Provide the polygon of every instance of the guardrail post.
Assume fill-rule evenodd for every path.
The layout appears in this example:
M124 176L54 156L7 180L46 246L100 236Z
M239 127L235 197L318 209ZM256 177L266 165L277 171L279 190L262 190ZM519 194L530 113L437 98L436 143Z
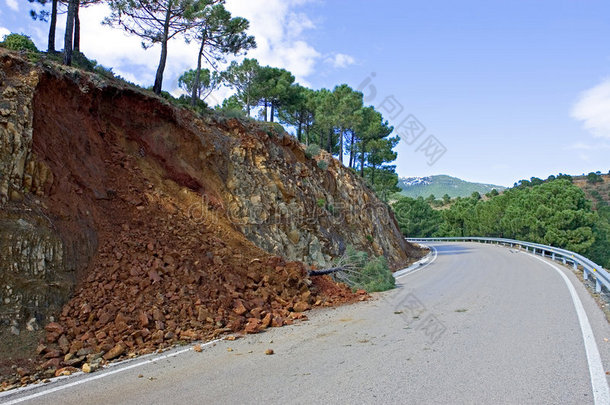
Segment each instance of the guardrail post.
M595 291L598 293L602 292L601 291L601 282L600 282L598 277L596 277L596 286Z
M573 261L573 267L576 271L578 269L578 265L577 265L576 261Z
M556 259L555 253L553 251L552 256L552 260L555 261Z
M565 257L562 257L562 261L564 265L566 264L566 260Z
M583 268L583 278L584 280L588 280L588 277L589 273L586 268ZM576 269L576 266L575 267Z

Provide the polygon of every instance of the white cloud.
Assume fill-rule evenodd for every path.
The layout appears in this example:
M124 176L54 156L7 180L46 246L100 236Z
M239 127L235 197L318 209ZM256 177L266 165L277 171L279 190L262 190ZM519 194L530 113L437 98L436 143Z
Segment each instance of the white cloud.
M583 122L583 126L595 136L599 137L610 138L610 79L606 79L596 86L581 93L578 100L571 111L571 116L576 119Z
M248 57L257 58L261 64L285 68L295 75L297 81L303 84L307 84L307 77L315 72L315 65L321 56L319 52L304 40L303 35L304 31L315 28L315 24L304 14L293 11L298 6L308 1L302 0L228 0L226 5L228 10L234 15L243 17L249 20L250 24L249 33L255 37L257 42L257 48L249 53Z
M14 11L19 11L19 7L17 1L18 0L5 0L6 5L11 9Z
M325 62L331 65L336 68L344 68L350 65L355 64L355 60L352 56L345 54L341 53L337 53L332 56L326 58Z
M6 35L10 34L10 30L7 29L3 27L0 27L0 40L3 40Z

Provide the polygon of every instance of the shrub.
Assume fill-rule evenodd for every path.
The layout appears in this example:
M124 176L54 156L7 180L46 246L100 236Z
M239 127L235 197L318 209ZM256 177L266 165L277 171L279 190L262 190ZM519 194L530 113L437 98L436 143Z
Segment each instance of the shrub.
M318 168L323 169L321 170L326 170L328 167L328 162L324 160L319 160L317 163Z
M94 72L95 68L98 64L96 60L88 59L83 53L79 52L74 52L72 62L73 66L84 70L90 72Z
M383 291L391 289L395 287L395 279L387 264L385 257L379 256L380 257L373 258L366 264L362 271L361 276L362 282L358 287L363 289L368 292Z
M310 159L318 155L320 151L320 147L316 144L311 144L307 146L305 150L305 156Z
M326 204L326 200L324 198L320 198L316 200L318 201L316 202L319 208L323 208Z
M242 119L246 118L246 114L243 110L239 109L224 109L219 111L220 115L227 119L237 118L238 119Z
M93 69L95 73L96 73L107 78L114 78L115 76L113 70L113 68L109 68L104 66L100 64L96 64Z
M593 172L590 172L587 176L587 182L591 184L600 183L598 182L603 182L603 178L600 175Z
M6 48L11 50L22 51L27 51L38 52L38 49L30 38L30 37L23 34L18 34L12 33L5 36L3 41L0 45Z
M284 135L285 131L284 127L280 124L276 122L260 122L259 125L262 125L266 133L271 137L275 137L282 138Z
M386 258L382 256L369 258L366 252L356 250L353 246L347 246L344 257L348 263L354 266L355 270L349 280L350 286L355 290L362 289L368 292L385 291L395 287L395 280L387 264Z

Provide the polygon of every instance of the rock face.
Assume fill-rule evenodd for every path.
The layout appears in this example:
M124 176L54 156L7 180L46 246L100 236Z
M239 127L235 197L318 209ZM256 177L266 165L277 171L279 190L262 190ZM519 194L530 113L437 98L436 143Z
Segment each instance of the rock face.
M231 220L251 241L268 251L291 259L324 266L332 259L342 254L348 244L375 255L384 255L392 266L396 267L406 263L410 247L403 239L392 213L363 183L360 178L324 151L312 159L305 157L303 146L286 133L262 134L236 121L227 123L229 132L242 139L231 148L226 186L225 199ZM320 165L323 169L318 166L317 161L325 160L329 165ZM253 132L258 136L249 136Z
M323 266L351 245L375 255L385 255L392 267L401 267L420 253L404 240L389 209L350 171L324 152L312 159L305 156L303 145L287 134L258 122L198 116L138 89L70 68L35 66L12 53L0 49L0 321L19 329L35 329L61 310L67 341L104 342L108 351L120 344L119 333L144 328L142 341L176 339L202 324L244 326L247 319L264 319L274 323L288 314L281 309L303 300L280 292L289 285L295 295L307 292L309 288L296 280L304 275L304 265L285 262L269 255ZM176 315L199 324L167 331L168 312L156 319L152 309L180 302ZM138 296L138 308L151 307L126 319L114 319L118 314L132 310L119 307L130 296ZM195 309L189 295L206 288L207 283L214 286L213 293L206 292ZM265 287L264 300L253 304L249 290ZM231 308L235 299L244 300L243 309L254 313L235 314ZM86 336L87 324L99 333ZM318 168L319 159L329 163L326 169ZM185 284L171 282L173 276ZM136 337L125 340L128 347ZM118 329L104 329L110 323ZM315 302L315 292L307 300Z
M52 173L44 163L37 160L32 149L33 137L33 99L39 77L38 73L20 60L2 54L0 74L0 325L11 325L11 331L16 334L23 325L29 330L39 329L39 323L45 320L46 314L58 311L70 296L74 282L75 263L65 260L64 253L66 249L59 233L46 215L38 199L52 182Z

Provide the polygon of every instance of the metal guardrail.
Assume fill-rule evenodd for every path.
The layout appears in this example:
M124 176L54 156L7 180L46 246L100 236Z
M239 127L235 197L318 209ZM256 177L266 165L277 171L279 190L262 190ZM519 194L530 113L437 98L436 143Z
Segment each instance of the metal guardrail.
M596 282L596 286L595 291L600 293L603 285L610 293L610 274L601 266L581 255L571 251L546 245L510 239L500 238L468 237L442 237L440 238L407 238L409 242L460 241L501 244L506 246L523 248L527 251L531 251L535 254L539 254L544 257L549 257L553 260L560 260L565 264L570 264L576 269L582 268L583 273L583 277L586 281L592 275Z

